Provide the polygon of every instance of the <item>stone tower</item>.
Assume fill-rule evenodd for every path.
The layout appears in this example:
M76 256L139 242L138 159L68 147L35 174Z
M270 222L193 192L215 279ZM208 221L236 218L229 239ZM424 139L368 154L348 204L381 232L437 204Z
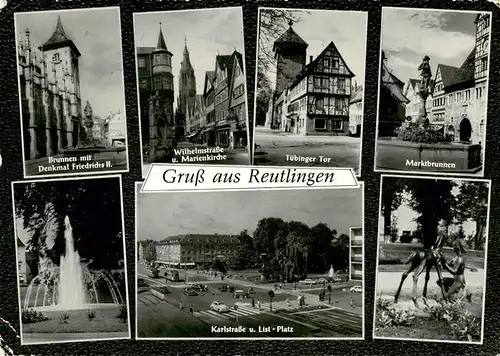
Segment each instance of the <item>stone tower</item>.
M62 102L62 113L66 134L66 143L68 148L74 147L78 143L79 132L81 124L81 105L79 65L79 58L81 54L75 44L66 34L60 16L58 17L55 29L51 37L43 44L38 49L42 51L43 61L52 63L52 71L47 71L47 79L49 83L57 83L59 87L55 89L63 93L61 98Z
M150 125L150 162L162 161L166 159L170 156L175 143L173 139L173 128L174 124L173 111L173 103L174 93L172 67L171 63L172 53L168 51L162 31L160 22L160 27L156 49L152 53L153 60L152 65L152 76L153 94L150 99L149 121Z
M293 22L290 20L288 30L284 33L274 42L273 47L274 56L276 63L276 84L275 91L278 96L287 86L291 84L306 65L306 52L308 45L292 28Z

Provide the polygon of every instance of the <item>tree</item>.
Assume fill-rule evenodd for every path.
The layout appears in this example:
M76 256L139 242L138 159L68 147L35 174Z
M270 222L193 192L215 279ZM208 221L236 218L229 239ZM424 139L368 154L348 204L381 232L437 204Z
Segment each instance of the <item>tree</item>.
M257 227L253 235L253 239L257 253L261 254L264 253L270 255L274 254L275 247L275 240L279 232L283 230L286 224L281 218L275 218L272 217L259 220Z
M312 272L323 273L329 269L333 259L333 251L332 240L336 239L337 232L334 230L332 231L325 223L320 223L311 228L312 243L310 253L310 254L316 258L309 260L309 270Z
M272 311L272 301L275 295L274 291L273 290L269 290L268 294L270 299L270 311Z
M333 251L333 256L331 264L335 270L344 270L348 267L349 263L349 250L350 240L349 236L345 234L341 234L340 236L336 238L332 241Z
M35 253L37 257L49 257L55 264L59 265L60 257L65 252L65 233L64 220L67 215L71 221L75 248L83 258L91 261L88 268L95 269L120 269L124 258L122 229L121 189L117 178L103 178L101 179L90 179L59 181L51 181L15 184L14 189L15 211L17 217L23 218L24 229L31 235L28 244L30 250Z
M405 180L397 177L384 177L382 181L382 187L381 208L384 221L384 236L388 238L391 234L391 223L392 213L399 208L403 201L403 196L405 185Z
M273 95L273 91L269 80L265 73L258 71L257 76L257 82L256 109L256 125L261 126L265 124L266 116L270 101Z
M221 272L223 275L226 271L226 268L223 262L219 259L215 259L212 264L212 269Z
M450 221L453 219L453 207L455 203L455 197L452 193L452 189L456 184L452 180L433 179L398 178L405 181L405 190L411 195L407 200L409 206L420 215L415 221L421 226L422 242L425 248L430 248L435 244L438 233L438 227L441 220Z
M489 189L488 183L477 181L463 181L459 187L459 193L457 194L455 207L456 213L456 217L459 223L463 223L469 220L473 221L475 224L475 232L472 240L474 249L479 250L483 250L485 241L485 231L487 224L488 201Z

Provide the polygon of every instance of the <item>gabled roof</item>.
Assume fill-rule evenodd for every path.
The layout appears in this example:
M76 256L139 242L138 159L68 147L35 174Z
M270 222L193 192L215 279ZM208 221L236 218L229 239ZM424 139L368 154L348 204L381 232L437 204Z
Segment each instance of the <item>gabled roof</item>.
M349 74L352 79L355 75L349 68L338 50L332 40L315 59L304 67L302 71L299 73L294 81L289 87L290 90L296 85L306 76L312 72L318 63L322 58L325 54L328 49L330 49L336 52L343 63Z
M405 85L404 95L407 96L408 96L408 91L410 87L412 88L415 93L420 91L421 80L417 79L414 79L410 78L406 86ZM430 88L434 88L435 84L435 80L431 78L430 83Z
M383 70L381 74L381 80L380 85L386 88L390 92L391 96L401 103L409 103L410 101L403 93L403 89L404 83L392 73L388 69L384 61L382 61L382 68Z
M351 104L355 103L360 102L363 100L363 86L359 86L352 94L350 99L349 102Z
M206 94L209 90L209 88L207 91L208 83L210 86L210 90L211 88L212 90L215 79L215 71L206 71L205 73L204 90L203 88L204 93L202 94Z
M70 47L75 53L77 57L82 56L78 49L74 43L66 34L63 27L62 22L60 15L59 14L57 21L56 27L52 35L43 45L39 46L40 51L45 51L53 49L57 49L63 47Z
M307 48L308 44L293 30L291 22L290 25L287 31L286 31L274 42L273 47L273 51L275 51L277 46L278 45L286 43L291 43L297 45L301 45Z
M463 63L459 68L452 66L445 65L441 64L438 65L438 71L440 71L444 89L450 89L454 87L468 84L474 82L475 56L475 49L474 47Z
M218 68L222 69L226 68L227 64L228 64L229 60L231 57L231 55L217 55L216 58L216 64L220 67Z
M26 247L26 245L22 242L20 238L17 238L17 247Z

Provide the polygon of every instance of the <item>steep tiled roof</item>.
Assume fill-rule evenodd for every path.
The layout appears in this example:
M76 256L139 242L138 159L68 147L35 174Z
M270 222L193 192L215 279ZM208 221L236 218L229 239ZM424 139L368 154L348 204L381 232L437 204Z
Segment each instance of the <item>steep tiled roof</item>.
M402 81L389 71L384 62L382 62L383 74L381 78L381 85L387 88L395 99L402 103L409 103L408 99L403 93L403 87L404 83Z
M56 27L52 35L44 44L39 47L40 50L44 51L52 49L55 49L67 46L71 47L77 56L82 56L74 43L66 34L63 27L61 18L62 17L58 16Z
M216 61L221 69L224 69L227 65L231 56L232 55L217 55L216 57Z
M17 247L26 247L26 245L20 240L22 239L17 238Z
M210 82L213 83L216 77L215 76L215 71L207 71L206 74L207 77Z
M475 51L475 47L469 54L466 59L463 63L460 68L439 64L438 67L441 72L441 76L443 81L443 85L444 89L449 89L457 86L464 85L468 83L472 83L474 81Z
M351 104L363 101L363 86L359 86L356 90L352 92L351 98L349 101L350 105Z
M286 32L285 32L274 42L273 47L273 51L276 49L277 45L284 43L291 43L301 45L307 47L308 45L293 29L291 25L290 26Z

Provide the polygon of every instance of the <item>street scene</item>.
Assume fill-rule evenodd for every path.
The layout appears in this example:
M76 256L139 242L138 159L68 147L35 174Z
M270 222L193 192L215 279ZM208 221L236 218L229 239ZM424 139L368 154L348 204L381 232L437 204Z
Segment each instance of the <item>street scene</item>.
M380 208L377 277L376 282L376 307L374 321L374 337L383 338L428 341L447 341L471 343L481 343L483 336L482 325L485 288L489 196L490 182L486 180L452 180L390 176L383 176Z
M343 338L358 339L363 337L363 238L361 224L362 188L321 191L268 191L209 193L200 192L194 196L171 192L165 205L165 195L137 193L138 218L137 243L137 333L139 338L176 338L199 337L211 338L264 337L289 338L299 337L316 338ZM332 219L331 199L344 201L344 207ZM251 212L249 208L254 200L265 201L263 212ZM306 206L330 207L320 212L304 212ZM296 207L284 211L282 202L293 201ZM231 212L221 213L225 204L239 208ZM177 217L171 217L174 210Z
M136 54L143 168L144 176L149 165L155 162L209 164L248 165L250 160L248 144L246 75L244 63L243 26L242 7L142 13L134 14L134 30ZM224 33L224 40L216 40Z
M376 160L376 170L387 171L414 172L418 174L433 173L482 176L486 135L491 25L491 12L459 11L384 7L382 11L378 115L377 123ZM443 52L443 48L449 48L449 51Z
M257 87L255 114L255 141L254 164L272 166L296 166L345 167L353 168L359 175L363 115L365 58L359 53L365 53L367 20L366 13L350 11L303 10L260 8L257 71L256 75Z
M107 8L32 12L15 14L20 102L25 176L47 176L128 171L127 134L119 7Z

